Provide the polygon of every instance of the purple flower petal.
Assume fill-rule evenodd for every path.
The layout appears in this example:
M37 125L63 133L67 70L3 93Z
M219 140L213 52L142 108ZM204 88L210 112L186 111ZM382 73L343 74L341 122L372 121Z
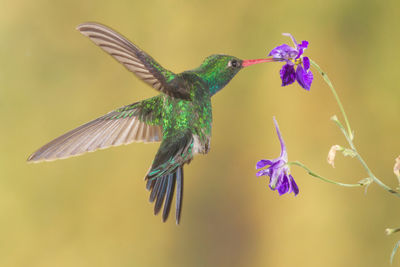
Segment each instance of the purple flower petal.
M301 44L297 45L298 53L298 54L295 59L296 59L300 58L304 51L308 46L308 42L304 40Z
M271 170L269 169L263 169L265 170L261 170L256 173L256 176L260 177L261 176L270 176Z
M305 89L309 91L313 80L313 74L309 71L310 67L310 61L308 57L303 57L304 50L308 48L309 42L304 39L300 44L296 42L295 38L289 33L283 33L283 35L291 38L293 42L295 47L292 47L286 44L283 44L274 48L268 55L276 59L280 59L280 61L286 61L286 64L281 68L280 73L280 77L282 81L282 86L290 85L296 80ZM298 64L301 59L303 65Z
M256 173L257 176L270 176L269 185L270 190L277 190L280 195L293 192L296 196L299 192L298 187L293 178L290 174L290 168L288 164L288 160L287 153L284 141L281 135L278 124L274 116L273 118L276 129L277 134L281 145L281 153L280 157L272 160L266 160L264 159L257 162L256 168L262 168L269 165L269 167L265 169L261 170Z
M281 179L282 173L279 169L273 169L275 170L271 170L271 172L269 186L271 190L275 190L280 186L282 178Z
M310 61L308 57L303 57L303 62L304 70L307 72L310 68Z
M275 163L270 160L261 160L259 161L258 161L256 165L256 169L259 169L264 167L268 165L273 165L271 164Z
M277 188L280 195L282 195L288 192L290 187L289 186L289 181L287 176L285 175L283 175L281 182L278 188Z
M295 57L295 60L299 59L302 55L303 53L303 49L299 49L298 55Z
M310 90L311 84L313 80L313 75L311 71L305 71L301 65L300 64L297 68L296 73L296 79L297 81L304 89L309 90Z
M276 58L288 60L295 57L298 53L297 49L293 48L286 44L281 44L283 45L278 46L272 50L271 51L268 55L273 57Z
M301 44L298 45L298 48L301 49L306 49L308 46L309 42L305 40L303 40Z
M286 163L287 159L287 153L285 144L280 132L278 124L274 116L273 119L275 126L279 141L280 141L281 147L281 156L282 160L280 160L284 163Z
M294 192L295 196L299 193L299 189L293 177L291 176L293 175L289 175L289 177L292 189L292 192Z
M293 83L296 79L296 72L293 65L287 64L286 64L281 68L280 72L280 76L282 81L282 86L285 86Z

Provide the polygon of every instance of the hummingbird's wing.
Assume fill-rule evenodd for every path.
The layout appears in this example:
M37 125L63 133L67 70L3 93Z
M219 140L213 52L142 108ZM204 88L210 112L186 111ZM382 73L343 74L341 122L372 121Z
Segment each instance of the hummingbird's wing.
M170 71L165 69L150 56L117 32L103 25L96 23L83 23L76 28L83 34L88 37L97 45L112 56L119 62L124 65L127 69L137 75L141 79L157 90L173 97L184 99L190 99L190 92L185 87L182 80Z
M119 145L135 142L154 142L162 140L162 117L161 113L162 101L162 94L155 97L120 108L81 126L55 139L42 147L31 155L27 160L36 162L41 161L48 161L76 156L84 153Z
M168 217L176 183L177 190L176 197L176 223L179 224L182 208L183 186L183 165L190 162L193 157L193 150L194 142L193 135L189 132L169 137L163 140L153 162L152 166L149 171L145 179L147 180L147 189L151 190L149 202L155 202L154 210L154 214L158 214L164 202L164 208L162 218L165 223Z

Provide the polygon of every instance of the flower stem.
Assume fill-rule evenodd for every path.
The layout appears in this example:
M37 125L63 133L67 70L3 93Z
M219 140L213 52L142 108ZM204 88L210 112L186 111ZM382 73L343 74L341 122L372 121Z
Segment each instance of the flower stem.
M319 66L319 65L312 60L310 58L310 61L312 65L321 75L330 88L338 104L345 121L348 133L348 134L352 140L353 138L353 133L351 129L350 124L344 109L342 104L337 93L326 72L323 71Z
M361 156L357 151L353 143L351 142L349 142L350 145L356 154L357 159L358 159L368 174L373 180L375 182L380 186L390 193L400 198L400 193L385 184L373 174L366 163Z
M352 133L348 119L338 95L327 75L314 61L310 59L312 66L319 72L326 82L331 90L338 104L345 121L347 128L347 132L336 117L333 117L333 121L337 124L342 131L351 148L354 152L356 157L360 162L368 174L370 178L380 186L390 193L391 193L400 198L400 193L397 191L391 188L385 184L373 174L364 160L358 152L353 142L353 131ZM308 171L310 175L317 177L310 172L304 165L294 164L302 167ZM329 180L326 182L335 183L340 185L344 185L339 183Z
M287 165L295 165L300 167L304 169L308 172L308 174L321 180L326 182L342 186L347 187L356 187L363 186L368 184L368 182L360 182L356 184L349 184L337 182L327 178L321 176L313 172L307 167L305 165L298 161L293 161L295 162L288 162Z

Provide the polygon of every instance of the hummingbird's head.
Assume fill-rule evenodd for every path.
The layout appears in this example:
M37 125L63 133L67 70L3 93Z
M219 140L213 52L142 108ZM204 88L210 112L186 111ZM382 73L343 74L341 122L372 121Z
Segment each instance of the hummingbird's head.
M220 90L243 68L257 63L275 61L271 58L254 60L242 60L233 56L217 54L218 55L212 55L206 58L200 66L200 67L195 70L203 79L208 85L210 89L212 95Z
M215 94L216 92L220 90L241 70L242 66L242 60L232 56L224 55L216 54L218 55L212 55L206 58L200 66L200 67L195 70L198 75L207 83L210 89L211 94Z

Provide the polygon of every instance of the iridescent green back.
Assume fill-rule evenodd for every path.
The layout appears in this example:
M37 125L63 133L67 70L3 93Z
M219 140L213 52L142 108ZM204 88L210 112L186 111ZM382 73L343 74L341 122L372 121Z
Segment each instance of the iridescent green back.
M172 136L178 133L186 132L188 130L194 134L198 135L201 139L209 137L211 134L212 114L211 105L211 96L207 86L202 79L192 72L184 72L179 76L186 81L186 84L190 89L191 100L189 101L166 96L164 96L163 115L162 113L163 121L163 127L164 139Z

